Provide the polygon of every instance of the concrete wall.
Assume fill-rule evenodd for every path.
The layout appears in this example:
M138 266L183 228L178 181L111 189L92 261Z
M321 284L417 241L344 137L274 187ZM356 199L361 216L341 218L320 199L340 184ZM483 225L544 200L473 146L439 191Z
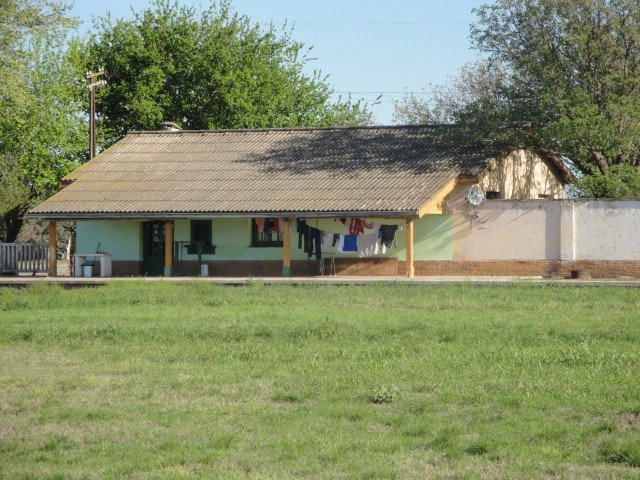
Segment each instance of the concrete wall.
M640 276L640 201L501 200L485 202L475 208L459 201L448 215L428 215L414 223L416 275L572 275L575 271L588 270L595 276ZM213 242L217 247L216 255L203 255L203 260L208 263L212 274L279 274L282 260L282 248L254 248L250 247L251 231L249 219L212 219ZM86 221L77 223L77 252L82 253L94 252L100 243L100 250L113 254L114 265L121 265L124 271L137 274L142 256L142 227L140 222L114 222ZM335 257L338 271L347 274L403 274L406 270L405 230L397 234L398 248L389 249L385 255L362 259L355 253L338 253L328 237L323 248L325 258ZM297 247L298 239L293 225L291 248L294 274L317 274L317 263L307 261L307 255ZM188 241L190 234L189 220L176 220L175 225L175 241ZM182 261L195 272L197 256L184 253Z
M595 260L605 259L612 260L640 260L640 201L601 201L576 202L574 207L573 226L574 259Z
M486 201L478 207L453 214L453 260L472 261L528 260L554 260L569 261L592 260L627 261L640 260L640 201L612 201L529 200L525 201Z

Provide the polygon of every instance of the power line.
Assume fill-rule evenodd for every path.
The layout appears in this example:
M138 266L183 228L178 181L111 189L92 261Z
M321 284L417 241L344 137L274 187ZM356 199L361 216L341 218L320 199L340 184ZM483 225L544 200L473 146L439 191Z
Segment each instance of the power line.
M383 95L387 95L385 94L394 95L398 94L403 95L409 94L412 95L427 95L428 92L404 91L334 91L333 94L360 94Z
M476 22L471 20L467 21L413 21L391 22L318 22L304 23L292 22L297 26L368 26L401 25L417 25L440 24L470 24Z

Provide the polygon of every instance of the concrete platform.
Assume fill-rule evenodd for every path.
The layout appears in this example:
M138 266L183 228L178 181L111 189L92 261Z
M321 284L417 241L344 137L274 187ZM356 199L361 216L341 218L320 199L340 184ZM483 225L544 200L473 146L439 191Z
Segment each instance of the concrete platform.
M553 279L538 277L484 276L424 276L411 278L391 276L387 277L379 276L372 277L358 276L326 276L304 277L92 277L88 278L64 276L50 277L44 275L32 276L27 274L17 276L0 276L0 286L15 287L24 287L35 284L57 284L68 287L87 287L103 285L115 282L142 282L146 283L167 282L178 284L186 284L200 282L228 285L244 285L254 283L259 283L267 285L278 285L282 284L295 285L320 284L335 285L361 285L382 283L414 285L420 285L463 284L467 285L518 284L549 284L583 286L611 286L640 287L640 279L593 279L589 280L567 279Z

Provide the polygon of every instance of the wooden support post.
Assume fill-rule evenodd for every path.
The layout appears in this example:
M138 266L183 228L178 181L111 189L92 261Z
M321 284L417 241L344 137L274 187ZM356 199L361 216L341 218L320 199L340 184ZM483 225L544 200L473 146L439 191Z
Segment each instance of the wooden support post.
M290 219L286 218L283 222L284 235L283 238L283 261L282 276L287 277L291 276L291 240L290 223Z
M48 228L48 275L51 277L57 277L57 238L56 221L50 221Z
M407 219L406 222L407 231L406 234L406 256L407 272L407 276L411 278L414 277L414 227L413 229L414 224L413 220Z
M173 222L166 222L165 227L165 255L164 276L169 277L173 275Z

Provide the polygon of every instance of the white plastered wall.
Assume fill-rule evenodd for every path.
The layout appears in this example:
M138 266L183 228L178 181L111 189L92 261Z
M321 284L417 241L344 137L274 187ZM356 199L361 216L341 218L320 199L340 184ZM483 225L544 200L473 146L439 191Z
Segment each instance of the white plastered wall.
M483 192L492 191L501 193L500 199L532 199L543 198L556 199L565 197L562 184L556 179L549 168L537 154L523 150L517 150L512 152L499 161L495 160L491 161L489 167L480 177L480 186Z
M455 213L453 260L480 261L513 260L531 261L536 260L561 260L566 261L589 260L640 260L640 200L616 201L599 200L585 201L559 200L527 200L486 202L466 213Z

